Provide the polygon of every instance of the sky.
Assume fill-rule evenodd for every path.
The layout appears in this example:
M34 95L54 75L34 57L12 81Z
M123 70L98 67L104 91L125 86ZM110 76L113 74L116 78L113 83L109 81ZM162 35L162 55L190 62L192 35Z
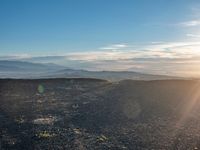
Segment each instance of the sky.
M0 60L18 60L48 63L48 62L55 63L69 67L78 69L97 70L117 70L136 71L148 73L187 76L200 76L200 0L0 0Z

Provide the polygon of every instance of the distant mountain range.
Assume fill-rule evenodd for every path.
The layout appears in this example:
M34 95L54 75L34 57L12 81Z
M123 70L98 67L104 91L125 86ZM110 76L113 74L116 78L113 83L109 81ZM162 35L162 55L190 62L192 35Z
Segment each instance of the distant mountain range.
M47 63L48 64L35 63L19 61L0 61L0 72L5 71L11 72L28 71L32 72L33 71L43 71L41 72L45 71L54 70L62 69L66 68L58 65Z
M40 63L36 63L20 61L0 61L0 78L52 78L95 78L108 80L113 81L117 81L126 79L139 80L152 80L173 79L178 79L179 77L168 76L160 75L154 75L135 72L125 71L94 71L80 70L76 70L65 67L59 65L46 63L47 64Z

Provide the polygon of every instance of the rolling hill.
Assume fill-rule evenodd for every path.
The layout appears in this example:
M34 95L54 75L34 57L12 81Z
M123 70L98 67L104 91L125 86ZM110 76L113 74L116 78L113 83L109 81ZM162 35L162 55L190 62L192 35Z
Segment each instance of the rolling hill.
M171 79L181 79L178 77L159 75L154 75L135 72L123 71L96 71L78 70L72 69L54 64L30 63L32 62L11 61L0 61L0 78L10 78L27 79L31 79L36 78L34 79L47 78L92 78L103 79L111 81L116 81L128 79L137 80L152 80Z

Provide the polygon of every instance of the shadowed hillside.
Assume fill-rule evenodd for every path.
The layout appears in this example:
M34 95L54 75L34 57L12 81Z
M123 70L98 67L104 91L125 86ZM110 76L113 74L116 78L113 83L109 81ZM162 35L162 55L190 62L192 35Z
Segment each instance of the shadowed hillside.
M109 82L105 80L91 79L54 79L32 80L2 80L0 82L0 149L15 149L19 150L36 149L81 149L154 149L200 149L200 108L200 82L196 81L176 80L150 81L138 81L126 80L119 82Z

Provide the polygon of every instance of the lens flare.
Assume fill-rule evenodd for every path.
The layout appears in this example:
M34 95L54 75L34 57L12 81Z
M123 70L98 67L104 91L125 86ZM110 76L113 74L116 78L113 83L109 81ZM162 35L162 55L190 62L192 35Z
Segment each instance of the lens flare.
M38 85L38 91L40 94L44 93L45 90L43 85L39 84L41 85Z

